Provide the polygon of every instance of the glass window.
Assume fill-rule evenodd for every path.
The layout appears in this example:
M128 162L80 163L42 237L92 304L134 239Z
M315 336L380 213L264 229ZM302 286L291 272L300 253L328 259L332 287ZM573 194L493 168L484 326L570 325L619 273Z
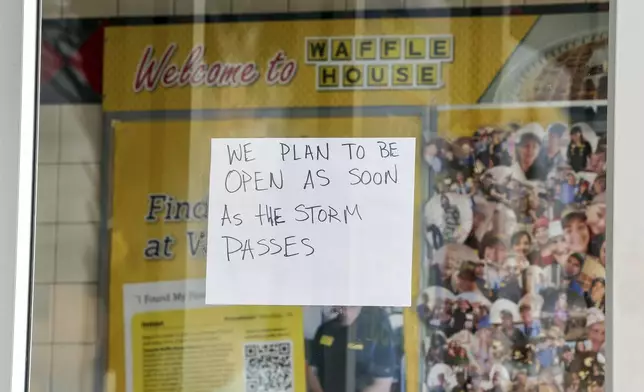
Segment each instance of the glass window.
M604 391L606 366L607 208L609 129L607 116L609 28L608 3L440 1L258 1L50 0L43 3L39 144L30 391L60 392L407 392Z

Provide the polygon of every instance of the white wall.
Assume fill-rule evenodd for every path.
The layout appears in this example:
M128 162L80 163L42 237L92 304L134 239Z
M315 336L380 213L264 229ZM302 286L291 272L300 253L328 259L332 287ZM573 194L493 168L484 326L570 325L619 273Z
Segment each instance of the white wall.
M92 392L95 379L103 374L94 374L98 302L96 293L97 289L99 203L99 170L102 126L100 105L45 105L41 107L35 279L34 320L31 392ZM514 4L586 3L586 0L43 0L43 14L46 19L127 16L270 12L403 8L484 6Z

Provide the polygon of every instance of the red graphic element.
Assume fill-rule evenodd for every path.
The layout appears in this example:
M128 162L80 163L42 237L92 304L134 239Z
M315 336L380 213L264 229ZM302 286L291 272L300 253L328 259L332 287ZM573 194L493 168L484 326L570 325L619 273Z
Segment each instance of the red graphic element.
M74 55L68 59L68 63L81 77L85 79L88 85L97 93L102 93L102 81L104 38L104 28L102 25L87 39Z
M160 86L167 88L189 86L195 87L204 85L209 87L238 86L247 86L253 84L259 77L259 69L255 62L235 63L229 63L216 61L208 64L204 59L205 49L203 45L195 45L181 64L173 62L173 58L177 50L177 45L173 43L167 46L160 58L154 58L154 48L150 46L146 47L138 63L132 88L135 92L148 91L153 91Z
M52 45L47 42L42 42L41 49L41 83L48 83L64 65L64 61L63 57Z

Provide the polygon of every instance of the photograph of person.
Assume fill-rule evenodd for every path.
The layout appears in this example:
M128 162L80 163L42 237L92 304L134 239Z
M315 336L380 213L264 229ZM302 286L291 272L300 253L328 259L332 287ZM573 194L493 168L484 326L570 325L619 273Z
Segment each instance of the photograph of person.
M345 306L326 308L312 339L308 342L307 359L307 376L308 390L312 392L334 391L343 392L389 392L402 390L402 358L403 354L402 343L402 309L396 308ZM419 312L423 313L425 310L421 308Z
M425 148L426 167L433 179L423 218L427 237L420 294L415 307L424 338L421 347L423 391L533 392L544 391L570 392L603 391L605 328L604 324L606 259L605 242L606 220L606 138L603 130L594 130L588 123L565 123L514 122L507 124L485 124L454 140L444 137L429 141Z

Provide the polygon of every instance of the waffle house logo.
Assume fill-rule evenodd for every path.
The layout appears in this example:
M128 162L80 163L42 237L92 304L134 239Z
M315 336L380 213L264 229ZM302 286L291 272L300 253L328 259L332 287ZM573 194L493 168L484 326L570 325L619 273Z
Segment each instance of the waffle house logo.
M306 63L316 68L316 86L318 90L415 89L437 89L443 87L442 74L442 65L453 61L454 49L454 41L452 35L432 35L422 36L407 36L338 37L318 37L306 39Z

